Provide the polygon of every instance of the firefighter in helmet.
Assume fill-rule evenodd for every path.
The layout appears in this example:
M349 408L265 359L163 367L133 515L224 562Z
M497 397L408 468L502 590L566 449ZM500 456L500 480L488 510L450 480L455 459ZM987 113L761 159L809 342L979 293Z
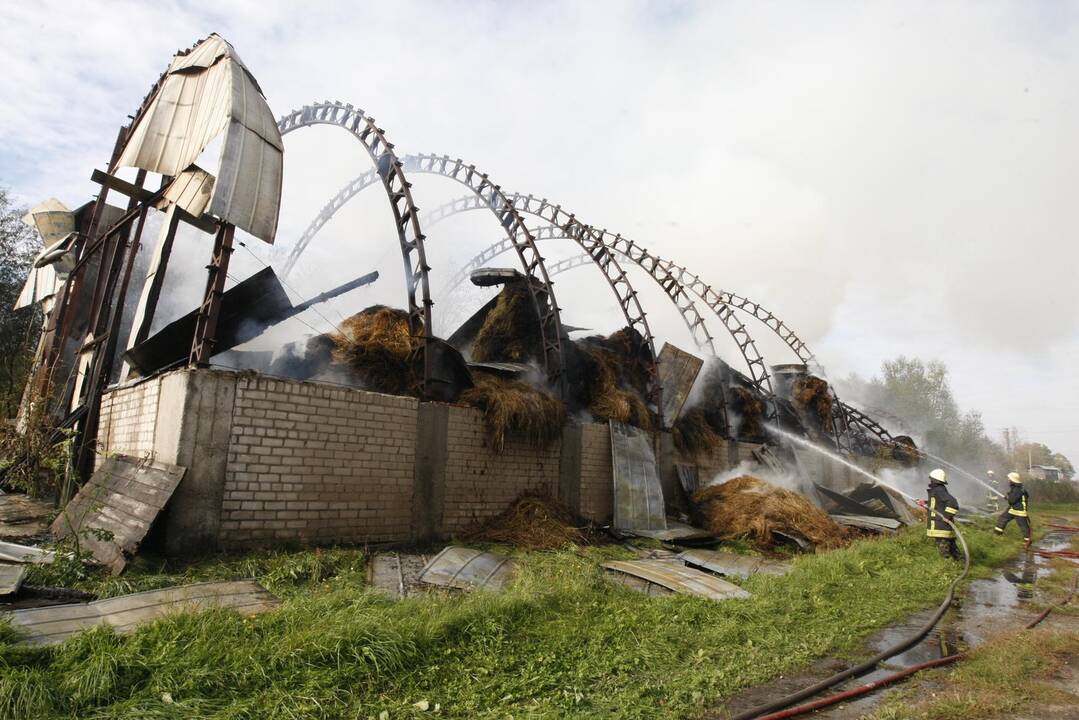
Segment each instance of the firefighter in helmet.
M959 509L958 501L947 491L947 475L943 469L937 468L930 472L929 477L927 512L927 536L934 539L942 557L959 560L961 555L956 542L956 534L949 522L955 522Z
M1010 486L1006 499L1008 507L999 517L994 530L998 536L1002 536L1009 522L1014 519L1019 526L1027 546L1031 544L1031 528L1029 520L1028 500L1029 494L1023 485L1021 476L1015 472L1010 472L1008 476Z

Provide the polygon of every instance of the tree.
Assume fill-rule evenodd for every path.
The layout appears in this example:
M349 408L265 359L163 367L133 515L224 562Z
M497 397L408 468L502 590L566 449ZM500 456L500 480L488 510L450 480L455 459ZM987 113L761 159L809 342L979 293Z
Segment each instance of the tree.
M37 233L20 220L26 210L15 205L7 190L0 186L0 403L5 417L12 417L17 412L23 385L33 357L34 345L41 319L39 309L35 308L13 309L41 243Z

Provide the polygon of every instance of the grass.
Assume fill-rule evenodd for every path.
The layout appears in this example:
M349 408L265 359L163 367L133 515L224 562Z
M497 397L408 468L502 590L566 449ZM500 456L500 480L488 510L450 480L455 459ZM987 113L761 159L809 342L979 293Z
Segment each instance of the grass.
M121 579L86 578L81 586L110 594L205 579L255 576L284 598L279 610L246 619L225 611L171 616L121 638L106 629L91 631L53 648L20 647L0 632L0 718L413 718L437 714L449 718L679 718L701 716L725 696L831 653L855 650L866 634L939 600L957 567L941 559L917 527L892 538L865 541L831 552L796 559L794 572L782 578L758 576L743 583L754 597L719 604L688 596L647 597L605 580L598 565L606 559L630 557L624 548L612 546L520 553L521 570L504 593L438 594L393 602L364 586L361 551L259 553L240 558L215 558L179 568L137 564ZM995 540L986 524L964 528L981 573L1018 551L1017 539Z
M978 718L1015 717L1017 713L1037 718L1047 706L1057 708L1076 707L1079 697L1050 682L1062 665L1079 657L1079 632L1037 628L1030 631L1005 632L973 651L968 659L951 669L927 673L926 681L937 689L927 694L924 685L891 692L871 720L949 720L953 718Z

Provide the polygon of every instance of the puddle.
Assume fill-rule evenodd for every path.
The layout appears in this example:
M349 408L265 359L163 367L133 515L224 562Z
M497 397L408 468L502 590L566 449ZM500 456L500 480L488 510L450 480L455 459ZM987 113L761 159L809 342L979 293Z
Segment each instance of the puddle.
M929 635L914 647L882 663L875 671L852 679L833 688L831 692L838 692L874 681L914 665L967 650L982 643L1005 626L1014 626L1018 621L1034 614L1023 607L1035 597L1037 580L1051 572L1048 559L1037 555L1033 548L1005 564L990 578L979 579L970 583L965 594L949 610ZM800 689L838 671L835 659L824 658L806 671L761 687L753 688L730 699L716 717L725 717L761 704L765 701ZM874 654L895 644L920 629L935 611L935 607L915 614L902 622L879 631L868 639L867 646ZM873 711L881 700L879 691L846 703L805 715L822 720L854 720ZM1045 534L1036 547L1043 550L1062 550L1070 547L1071 534L1059 530Z

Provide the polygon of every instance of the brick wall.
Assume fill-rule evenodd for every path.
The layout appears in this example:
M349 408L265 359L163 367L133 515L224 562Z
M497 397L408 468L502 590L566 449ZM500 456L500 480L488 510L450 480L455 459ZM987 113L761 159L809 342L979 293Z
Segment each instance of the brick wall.
M518 495L527 490L542 490L552 495L556 495L559 479L560 443L556 440L548 449L538 450L524 442L508 439L502 452L498 455L488 446L482 413L476 409L449 406L443 504L441 527L444 534L457 533L504 510Z
M134 384L120 387L103 394L98 435L99 446L104 453L122 453L138 457L150 456L154 450L155 434L162 376Z
M613 507L613 494L612 455L609 426L605 424L592 423L582 425L580 484L580 512L584 517L602 523L611 521Z
M237 379L235 406L226 470L221 522L221 545L245 546L289 539L310 543L404 541L409 539L415 456L417 400L317 384L273 379L262 376L242 376Z

